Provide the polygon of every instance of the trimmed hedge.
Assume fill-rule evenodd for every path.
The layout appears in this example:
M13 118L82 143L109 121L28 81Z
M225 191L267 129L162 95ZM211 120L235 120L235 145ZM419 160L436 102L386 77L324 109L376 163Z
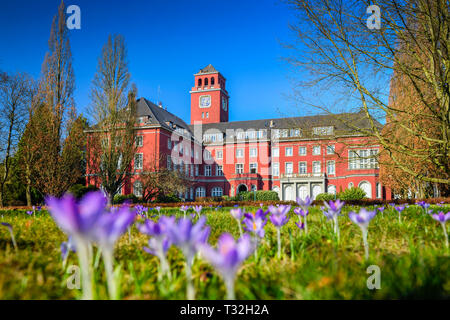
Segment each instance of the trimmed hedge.
M259 190L255 192L251 191L243 192L240 193L235 197L237 201L277 201L279 200L278 193L274 191L264 190Z
M317 195L315 201L324 201L328 202L328 201L337 199L337 196L333 194L329 193L322 193Z
M133 194L128 194L130 195L115 195L113 201L114 204L121 204L125 202L126 201L128 201L132 203L139 203L139 199Z

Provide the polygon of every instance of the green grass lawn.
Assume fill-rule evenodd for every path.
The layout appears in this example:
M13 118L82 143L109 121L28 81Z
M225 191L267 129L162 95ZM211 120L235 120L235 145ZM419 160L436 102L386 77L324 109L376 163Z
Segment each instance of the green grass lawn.
M259 257L257 262L252 254L240 269L236 283L236 299L392 299L415 298L450 298L450 267L449 250L445 248L443 231L440 225L416 206L411 206L403 211L402 222L398 223L398 214L388 207L383 214L379 213L370 223L369 230L370 260L365 262L360 228L347 218L351 207L345 206L339 221L341 236L339 245L335 240L331 222L327 221L318 207L311 209L308 218L308 235L301 232L294 223L299 220L291 210L289 223L282 228L282 258L277 258L276 230L269 221L265 227L266 235L258 251ZM13 249L7 228L0 226L0 299L75 299L80 297L81 291L67 288L66 281L70 274L63 270L60 249L60 243L68 239L58 228L45 210L34 216L28 216L24 211L11 211L0 211L0 222L8 222L13 226L18 248L17 252ZM128 234L124 235L117 244L115 253L116 265L120 265L121 285L121 298L126 299L185 299L186 283L184 273L184 259L177 247L171 247L168 256L173 276L172 280L157 281L158 259L141 250L147 241L147 236L141 235L133 225L130 240ZM197 299L225 299L225 287L221 279L207 262L197 257L192 268ZM214 245L222 232L230 232L237 238L239 234L238 224L229 214L229 209L213 210L208 208L203 211L211 228L210 243ZM100 259L95 272L95 291L98 299L108 299L103 265ZM368 290L366 282L370 275L366 272L368 265L378 265L381 271L381 290ZM182 216L181 212L176 209L162 209L161 214ZM67 265L78 264L76 253L71 253ZM245 208L254 212L257 208Z

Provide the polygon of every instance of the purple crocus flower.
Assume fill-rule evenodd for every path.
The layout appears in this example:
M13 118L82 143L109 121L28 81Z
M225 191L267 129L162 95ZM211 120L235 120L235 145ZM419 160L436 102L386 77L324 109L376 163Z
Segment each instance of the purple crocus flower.
M135 214L129 210L129 206L122 206L116 211L112 213L106 213L101 216L96 226L94 236L96 241L99 243L103 250L113 250L115 244L122 234L124 234L128 228L133 224L135 218Z
M359 214L358 214L354 212L353 211L349 213L349 217L351 221L358 225L361 228L363 236L363 240L365 251L365 256L366 260L368 259L369 255L369 247L367 239L368 227L368 226L370 222L375 216L377 212L376 210L370 211L369 211L364 208L360 209Z
M67 194L60 199L51 196L46 198L46 203L52 217L62 230L69 236L73 236L82 273L83 289L83 299L87 299L91 300L93 296L92 280L90 254L91 241L96 240L95 233L100 219L104 214L107 200L101 191L87 193L78 204L72 195Z
M307 210L307 208L311 206L313 201L309 196L310 195L307 195L304 200L299 197L296 198L296 201L297 203L302 209Z
M136 205L134 208L135 211L137 215L141 215L140 216L144 217L147 212L148 212L148 208L141 205Z
M78 204L73 196L69 194L67 194L60 199L55 198L50 196L46 199L46 203L49 208L50 213L54 220L65 233L70 236L71 235L77 238L82 238L85 240L92 240L93 238L92 230L95 228L96 224L104 212L106 207L107 201L102 192L98 191L99 192L91 192L85 195Z
M184 205L183 204L180 208L180 209L183 213L184 214L184 218L186 217L186 213L189 209L191 207Z
M191 267L199 245L206 243L210 231L209 227L205 226L206 219L204 216L199 218L195 226L190 219L179 219L178 223L175 223L168 228L168 232L169 238L173 244L180 248L186 260L186 275L188 283L187 288L187 299L193 300L195 296L194 288L192 282Z
M198 217L200 217L202 209L202 206L200 205L198 206L194 206L194 210L197 214Z
M307 217L309 213L310 212L306 209L302 209L301 207L298 207L294 209L294 213L299 217L299 222L302 226L303 227L299 229L305 230L305 232L306 234L308 230L307 225ZM304 220L304 223L302 223L301 218L302 216Z
M295 223L297 227L301 230L303 230L305 228L305 224L301 222L297 222Z
M275 206L271 205L268 207L268 211L274 215L280 216L287 215L288 212L290 211L291 207L290 205L281 205Z
M281 239L280 235L281 233L280 228L284 225L289 221L289 217L287 215L290 209L290 206L281 205L277 207L271 206L269 206L269 211L273 214L269 217L272 223L276 228L277 232L277 240L278 248L277 255L279 259L281 256Z
M75 244L72 237L69 236L67 241L66 242L62 242L60 246L61 253L61 257L63 262L63 268L64 270L67 260L68 256L70 252L70 251L75 252L76 252L76 249Z
M26 215L27 214L31 216L33 213L33 211L26 211Z
M447 230L445 225L448 220L450 220L450 212L447 212L445 215L442 211L437 214L432 214L432 218L440 223L443 229L444 234L445 238L445 243L447 248L449 246Z
M405 206L394 206L395 209L398 213L398 218L400 224L401 222L401 213L405 208Z
M338 222L338 217L345 203L339 199L335 201L324 202L324 206L328 209L323 211L324 215L326 216L328 220L332 219L334 223L334 232L337 237L337 241L339 242L340 234Z
M160 215L160 212L161 208L162 207L158 206L154 208L158 211L158 215Z
M270 217L270 219L273 225L278 229L279 229L283 226L289 221L289 216L288 218L287 214L282 215L272 214Z
M241 208L235 208L230 210L230 214L234 217L233 218L239 221L241 220L244 214L244 213Z
M244 214L244 213L241 208L237 207L230 210L230 213L237 222L239 230L240 235L242 238L242 231L241 224L241 220Z
M265 233L264 228L267 222L265 218L264 214L245 214L245 217L242 223L244 226L244 230L255 235L255 237L264 238ZM258 211L264 212L260 209Z
M249 235L245 235L237 241L228 233L224 233L219 237L218 244L218 249L216 250L205 244L200 247L203 257L213 265L224 281L227 289L227 299L231 300L235 299L234 286L235 278L238 270L241 265L249 256L254 249L251 243Z
M382 207L379 207L376 209L382 213L384 212L385 208L383 205Z

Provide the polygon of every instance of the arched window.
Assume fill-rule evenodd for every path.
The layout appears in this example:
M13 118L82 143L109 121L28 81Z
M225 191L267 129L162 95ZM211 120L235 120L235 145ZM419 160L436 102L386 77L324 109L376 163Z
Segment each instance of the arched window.
M333 194L335 195L336 193L336 186L332 185L329 185L328 188L328 193Z
M213 77L211 77L211 85L214 85L215 83L215 78Z
M354 186L354 185L351 181L348 185L348 188L353 188Z
M198 187L196 190L196 198L203 197L207 196L206 195L206 191L205 187Z
M137 197L142 197L143 193L142 183L139 181L135 181L133 185L133 194Z
M208 86L208 78L205 78L204 81L204 85L207 86Z
M359 184L359 188L361 188L366 193L366 197L370 199L372 198L372 188L371 184L367 181L363 181Z
M251 191L256 191L257 190L257 186L255 185L251 185Z
M220 187L214 187L213 189L212 187L211 196L214 197L221 197L223 194L223 189Z
M202 79L198 79L198 86L202 86Z

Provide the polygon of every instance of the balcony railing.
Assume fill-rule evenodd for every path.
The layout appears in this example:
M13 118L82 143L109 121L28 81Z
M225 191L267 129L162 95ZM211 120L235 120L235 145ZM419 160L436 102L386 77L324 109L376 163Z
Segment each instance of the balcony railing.
M321 178L325 177L325 173L307 173L303 174L297 173L293 173L291 174L281 174L280 177L281 179L286 178Z

